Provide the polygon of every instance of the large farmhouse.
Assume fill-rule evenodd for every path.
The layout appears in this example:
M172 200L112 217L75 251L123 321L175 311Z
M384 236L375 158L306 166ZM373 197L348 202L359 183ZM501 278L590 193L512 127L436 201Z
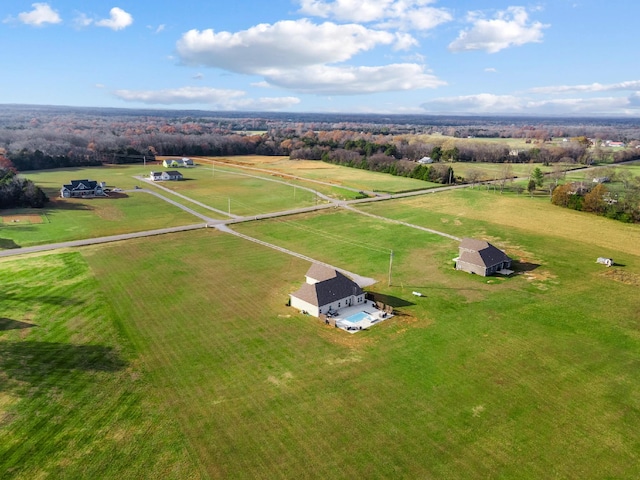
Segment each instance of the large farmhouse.
M359 285L341 273L329 267L314 263L306 273L306 283L298 290L290 295L291 306L316 317L349 306L365 303L365 294Z
M180 172L174 171L155 172L151 171L148 179L155 181L173 181L182 180L183 176Z
M63 185L60 191L60 196L64 198L87 198L99 196L106 196L104 189L104 183L86 179L82 180L72 180L70 184Z
M512 260L502 251L486 241L468 238L464 238L459 245L459 256L455 259L456 263L456 269L483 276L487 276L496 273L514 273L509 270Z

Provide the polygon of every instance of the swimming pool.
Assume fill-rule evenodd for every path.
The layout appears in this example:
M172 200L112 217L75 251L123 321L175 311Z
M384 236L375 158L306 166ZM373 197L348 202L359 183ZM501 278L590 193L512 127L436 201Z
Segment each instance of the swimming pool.
M366 312L362 311L345 318L344 320L351 323L357 323L368 318L369 318L369 314Z

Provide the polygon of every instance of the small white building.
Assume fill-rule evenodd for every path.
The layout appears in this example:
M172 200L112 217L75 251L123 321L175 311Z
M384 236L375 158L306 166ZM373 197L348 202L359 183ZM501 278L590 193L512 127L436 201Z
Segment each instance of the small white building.
M290 302L292 307L316 317L331 312L336 312L342 308L365 303L365 293L358 284L336 270L321 264L313 264L306 274L306 283L299 289L290 295Z
M417 163L422 164L429 164L433 163L433 159L431 157L427 156L425 156L417 161Z
M151 171L149 177L149 179L153 181L173 181L182 180L183 176L180 172L174 171L155 172Z

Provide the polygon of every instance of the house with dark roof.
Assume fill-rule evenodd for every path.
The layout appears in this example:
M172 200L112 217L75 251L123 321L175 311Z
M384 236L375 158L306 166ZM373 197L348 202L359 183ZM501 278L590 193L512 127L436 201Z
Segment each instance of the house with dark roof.
M60 196L63 198L89 198L99 196L107 196L104 190L104 183L86 179L82 180L72 180L70 184L63 185L60 191Z
M514 273L508 270L511 266L512 259L501 250L486 241L468 238L464 238L459 245L459 256L455 259L456 263L456 269L483 276L488 276L497 273Z
M350 306L361 304L365 302L365 293L358 284L334 269L320 264L313 264L305 275L306 281L298 290L290 295L291 306L316 317Z

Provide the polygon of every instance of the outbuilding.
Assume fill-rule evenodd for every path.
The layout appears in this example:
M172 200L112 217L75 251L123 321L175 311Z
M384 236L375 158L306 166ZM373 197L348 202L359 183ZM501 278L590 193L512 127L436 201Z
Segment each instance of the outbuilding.
M486 241L469 238L464 238L459 245L459 256L455 259L456 265L456 269L483 276L488 276L496 273L509 274L514 272L508 269L511 267L512 259L501 250Z

